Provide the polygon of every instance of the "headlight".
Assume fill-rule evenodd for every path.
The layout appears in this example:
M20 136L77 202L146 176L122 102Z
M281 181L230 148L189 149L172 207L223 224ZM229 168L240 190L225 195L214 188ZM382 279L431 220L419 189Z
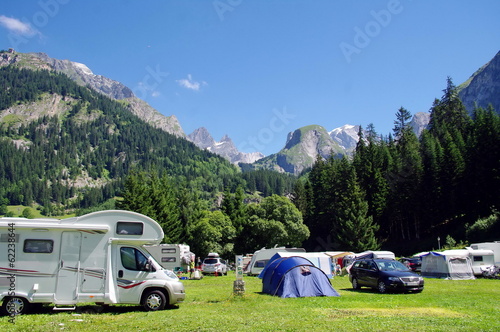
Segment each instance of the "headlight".
M397 277L388 277L389 282L390 281L394 281L392 282L396 281L400 281L401 280Z
M163 270L163 271L166 275L168 277L174 280L179 280L176 274L171 270Z

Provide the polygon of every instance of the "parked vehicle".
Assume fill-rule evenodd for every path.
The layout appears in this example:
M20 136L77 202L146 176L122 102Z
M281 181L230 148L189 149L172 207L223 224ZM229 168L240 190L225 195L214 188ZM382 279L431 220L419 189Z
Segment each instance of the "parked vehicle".
M416 272L420 272L421 270L421 265L422 261L420 257L414 257L408 258L404 257L406 258L400 258L399 261L401 262L411 270L411 271Z
M481 267L482 275L482 277L492 279L500 279L500 267L496 266L489 266L485 267Z
M195 261L195 254L190 251L190 246L185 244L161 244L157 245L145 246L145 248L155 259L163 268L172 270L175 272L189 272L190 263Z
M489 249L474 249L470 247L466 247L466 250L468 250L471 260L473 272L475 276L482 276L483 269L490 267L495 265L494 251Z
M32 303L51 303L57 306L75 306L79 303L118 304L141 304L147 310L158 310L183 301L185 297L184 286L172 271L164 270L142 246L148 244L158 244L164 237L163 230L157 222L144 215L127 211L110 210L91 213L83 216L59 220L51 219L0 218L0 269L0 300L3 300L3 310L8 314L21 314L27 312Z
M481 249L485 249L492 250L494 253L494 263L496 266L500 266L500 241L495 241L493 242L487 242L471 244L470 247L475 250Z
M304 253L306 249L300 248L293 248L278 247L274 248L268 248L270 249L263 248L259 250L255 251L250 262L244 272L249 276L255 276L259 275L266 265L270 258L274 256L277 252L291 252Z
M424 287L424 279L419 275L411 271L404 265L398 261L390 259L361 259L355 261L350 270L349 276L353 289L359 289L363 286L370 287L377 290L381 293L385 293L389 291L410 291L421 292Z
M207 258L204 259L202 265L201 269L203 275L227 275L227 272L228 268L225 261L219 257L220 256L216 253L210 253Z

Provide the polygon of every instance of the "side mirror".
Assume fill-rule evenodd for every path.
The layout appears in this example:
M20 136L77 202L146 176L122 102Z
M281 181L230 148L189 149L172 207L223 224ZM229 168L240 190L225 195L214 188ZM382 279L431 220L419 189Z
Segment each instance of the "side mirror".
M151 261L148 261L145 265L145 271L151 272L155 272L156 271L154 267L154 266Z

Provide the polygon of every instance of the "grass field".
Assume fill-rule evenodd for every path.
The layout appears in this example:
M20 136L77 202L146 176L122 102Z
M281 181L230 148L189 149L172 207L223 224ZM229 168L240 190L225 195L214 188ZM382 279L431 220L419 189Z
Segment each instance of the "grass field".
M52 312L48 306L36 313L16 317L15 324L9 323L7 316L0 317L0 331L203 331L399 331L500 331L500 280L481 279L461 281L426 279L424 292L417 294L381 294L369 289L353 291L347 277L336 277L331 283L342 296L336 297L292 298L286 299L261 294L261 280L254 277L245 277L246 293L242 296L233 295L234 273L221 277L205 277L201 280L188 280L184 281L187 296L185 302L173 308L157 312L145 312L138 306L112 306L99 313L86 313L93 308L85 305L73 312Z

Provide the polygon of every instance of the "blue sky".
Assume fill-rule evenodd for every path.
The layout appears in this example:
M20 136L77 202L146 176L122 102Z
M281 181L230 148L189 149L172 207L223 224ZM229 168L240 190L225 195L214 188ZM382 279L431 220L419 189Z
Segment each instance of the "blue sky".
M45 52L51 57L85 63L94 73L122 82L164 115L176 115L186 134L205 126L217 141L226 133L243 152L261 151L266 155L278 152L284 145L288 133L303 126L314 124L323 125L328 131L346 124L366 126L372 122L378 133L386 135L392 131L395 114L401 105L412 113L428 111L434 99L441 97L449 75L457 86L500 51L500 1L363 0L197 0L84 0L2 1L0 8L0 49L13 48L20 52Z

